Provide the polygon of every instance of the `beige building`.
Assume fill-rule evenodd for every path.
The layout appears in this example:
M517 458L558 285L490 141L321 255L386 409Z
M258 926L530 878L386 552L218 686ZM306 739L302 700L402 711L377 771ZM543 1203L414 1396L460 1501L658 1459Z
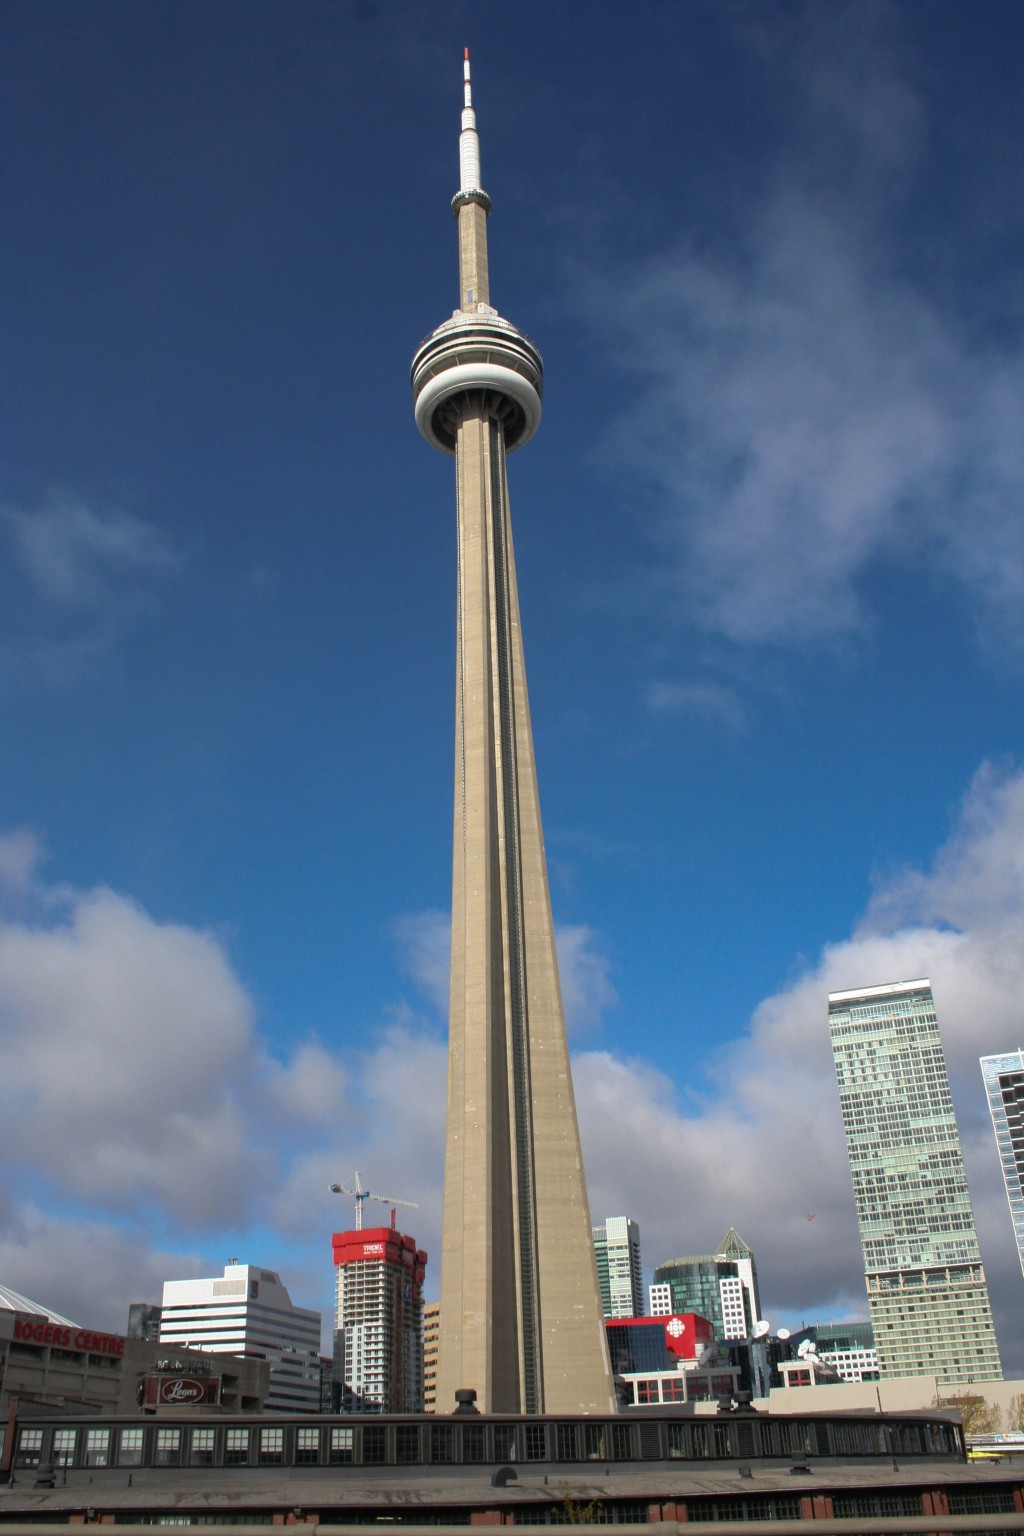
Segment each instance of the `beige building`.
M436 1394L438 1355L440 1331L440 1303L436 1301L425 1304L423 1312L423 1389L424 1411L433 1414L436 1410Z
M460 188L452 203L458 223L460 306L418 349L411 364L416 422L429 443L455 458L458 536L455 796L448 1090L441 1291L442 1320L435 1400L450 1405L457 1388L473 1389L486 1412L607 1412L615 1401L604 1336L561 998L536 777L509 510L506 455L528 442L540 420L543 364L537 348L490 305L486 229L491 200L481 188L479 146L466 56L460 148Z

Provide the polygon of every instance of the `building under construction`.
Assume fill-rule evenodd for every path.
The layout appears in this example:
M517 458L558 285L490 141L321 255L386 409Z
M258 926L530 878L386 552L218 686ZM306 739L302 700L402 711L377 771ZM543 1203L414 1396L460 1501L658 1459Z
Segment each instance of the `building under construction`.
M410 1236L404 1235L392 1227L358 1228L333 1235L333 1252L336 1269L336 1312L334 1346L334 1387L337 1410L346 1413L420 1413L423 1409L422 1291L427 1255Z

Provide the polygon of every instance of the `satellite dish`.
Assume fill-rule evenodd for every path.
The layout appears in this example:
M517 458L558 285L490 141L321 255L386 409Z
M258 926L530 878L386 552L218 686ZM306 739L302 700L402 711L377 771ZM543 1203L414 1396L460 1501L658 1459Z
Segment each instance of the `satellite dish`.
M788 1340L791 1336L791 1332L788 1328L780 1327L777 1331L777 1338L780 1340Z
M806 1359L810 1356L816 1354L816 1346L814 1341L810 1339L806 1339L798 1346L797 1353L799 1358Z
M704 1346L698 1359L698 1365L702 1366L708 1364L714 1357L716 1353L715 1345L712 1343Z
M755 1322L751 1332L751 1339L760 1339L766 1336L770 1331L770 1324L766 1319L761 1319Z

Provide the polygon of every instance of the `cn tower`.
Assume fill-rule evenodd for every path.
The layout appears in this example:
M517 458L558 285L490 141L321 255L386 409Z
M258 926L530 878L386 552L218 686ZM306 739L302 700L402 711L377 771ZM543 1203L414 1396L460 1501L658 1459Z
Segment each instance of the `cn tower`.
M451 969L438 1408L451 1410L456 1389L475 1389L481 1410L500 1413L608 1412L615 1406L600 1304L558 972L529 711L509 509L506 455L528 443L540 423L543 367L539 351L490 302L486 229L492 202L481 186L479 145L466 50L460 153L460 186L451 206L458 223L460 306L418 349L411 364L416 423L429 443L455 458L458 537L455 775Z

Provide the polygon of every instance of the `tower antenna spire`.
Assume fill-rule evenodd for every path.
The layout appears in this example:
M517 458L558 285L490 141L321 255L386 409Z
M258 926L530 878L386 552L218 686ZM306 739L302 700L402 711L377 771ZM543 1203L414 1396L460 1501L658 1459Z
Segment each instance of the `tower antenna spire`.
M489 306L489 279L486 228L486 220L491 210L491 200L481 187L480 147L473 104L469 50L467 46L464 51L463 80L463 103L459 141L460 187L452 201L452 211L459 223L460 307L464 311L475 311L480 305Z

